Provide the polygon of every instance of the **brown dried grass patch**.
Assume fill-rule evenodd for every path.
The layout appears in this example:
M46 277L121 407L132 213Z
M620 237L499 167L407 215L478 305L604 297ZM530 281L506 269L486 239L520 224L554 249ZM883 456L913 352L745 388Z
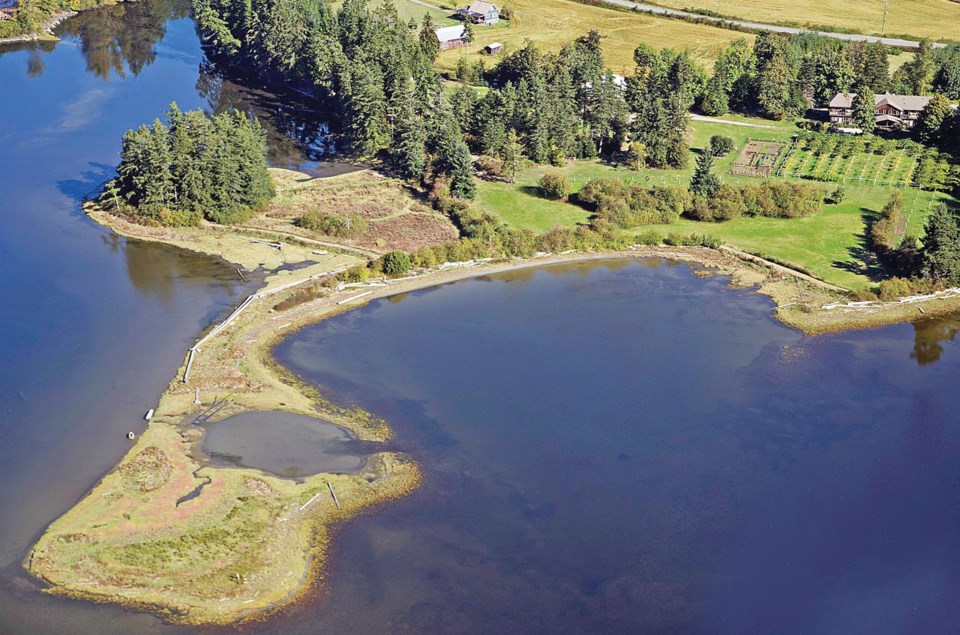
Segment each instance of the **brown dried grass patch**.
M119 471L124 478L127 484L144 492L152 491L161 487L169 480L172 470L172 465L164 452L156 446L149 446L141 451L128 461L119 467Z
M444 244L457 240L459 234L456 228L449 219L438 214L418 213L409 213L378 221L371 222L367 232L358 242L365 246L374 246L390 250L414 251L425 246Z

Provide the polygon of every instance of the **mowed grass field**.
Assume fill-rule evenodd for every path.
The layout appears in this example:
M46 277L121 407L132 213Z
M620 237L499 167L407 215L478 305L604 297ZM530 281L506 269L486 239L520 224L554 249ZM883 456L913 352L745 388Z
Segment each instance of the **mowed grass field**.
M724 16L769 23L789 23L803 26L814 25L857 31L868 34L880 34L883 21L884 0L808 0L804 2L789 0L720 0L718 5L717 0L657 0L657 4L678 9L702 9L720 13ZM906 34L934 39L960 40L960 4L945 0L889 0L885 34Z
M743 38L752 43L754 36L714 27L585 5L567 0L510 0L509 5L516 15L511 21L503 20L494 26L475 26L474 31L474 42L466 47L441 53L436 66L448 70L455 68L460 57L466 55L470 61L481 59L493 60L480 54L483 47L492 42L498 41L504 44L508 52L522 48L528 39L543 49L555 52L564 44L594 28L604 36L602 45L607 65L614 73L631 74L634 66L633 53L638 44L645 43L657 48L670 48L686 51L709 70L713 65L719 52L734 40ZM455 3L429 0L428 5L445 8L448 16L453 14ZM422 15L427 9L419 4L414 4ZM411 3L412 0L399 0L396 5Z
M881 210L895 187L865 186L845 186L846 197L840 205L825 205L823 211L810 217L794 219L743 218L723 223L698 222L685 219L670 225L646 226L630 230L636 233L655 231L664 236L671 233L712 235L739 249L763 255L807 270L829 282L853 290L865 289L873 284L876 272L868 271L864 259L866 220ZM588 221L590 213L577 205L543 199L538 195L537 182L546 172L562 172L570 178L575 192L589 179L612 176L648 186L673 183L687 185L692 174L697 149L705 147L713 134L723 134L733 138L738 149L716 162L715 172L726 182L734 184L759 183L760 179L729 175L729 169L748 139L788 141L795 130L792 125L755 120L757 124L770 127L743 127L711 122L692 122L690 166L684 170L644 170L637 172L595 161L577 161L563 168L536 165L522 172L515 183L479 182L476 206L481 210L495 214L511 225L541 231L558 226L571 226ZM927 215L940 200L950 200L945 195L906 188L902 190L911 234L920 235ZM831 191L836 185L824 182L824 190ZM734 117L738 121L750 121L742 117Z

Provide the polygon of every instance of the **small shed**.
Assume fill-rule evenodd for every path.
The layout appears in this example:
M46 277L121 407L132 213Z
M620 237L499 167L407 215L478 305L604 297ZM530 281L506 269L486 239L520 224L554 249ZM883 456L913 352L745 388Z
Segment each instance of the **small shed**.
M491 25L499 22L499 9L494 5L488 2L482 1L474 1L469 5L456 11L464 20L469 20L475 24Z
M440 50L447 50L461 47L466 44L465 35L465 27L461 25L445 27L434 30L440 46Z
M484 47L483 52L489 55L494 55L499 53L503 51L504 47L503 43L494 42Z

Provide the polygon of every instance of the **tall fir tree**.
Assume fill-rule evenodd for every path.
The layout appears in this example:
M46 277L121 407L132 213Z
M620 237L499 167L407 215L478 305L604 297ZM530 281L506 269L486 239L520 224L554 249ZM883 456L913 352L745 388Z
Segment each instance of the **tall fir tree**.
M472 158L469 149L465 143L459 141L454 148L450 160L450 190L452 195L461 199L473 199L476 194L476 188Z
M424 16L418 38L420 48L424 56L431 65L435 61L439 53L439 42L435 32L436 27L428 11Z
M941 204L928 219L925 228L921 257L924 275L949 285L955 285L960 284L960 228L956 214L949 210L946 205Z
M712 153L705 149L701 153L697 158L696 165L691 181L689 189L692 194L709 199L715 196L721 184L719 177L712 172L715 161Z
M506 134L505 139L500 150L500 157L503 163L503 169L504 175L508 181L512 183L516 181L516 176L519 171L523 157L523 148L521 143L515 130L511 128Z
M395 125L393 149L393 157L394 163L406 179L412 180L421 179L426 166L426 133L423 120L416 111L414 100L414 92L412 84L408 83L406 90L402 98Z

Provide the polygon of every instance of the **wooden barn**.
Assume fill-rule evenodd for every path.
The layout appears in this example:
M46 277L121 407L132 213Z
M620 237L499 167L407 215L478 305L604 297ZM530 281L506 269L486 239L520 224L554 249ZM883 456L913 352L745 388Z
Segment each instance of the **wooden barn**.
M440 50L447 50L462 47L467 43L465 37L465 27L461 25L445 27L434 30L439 43Z

